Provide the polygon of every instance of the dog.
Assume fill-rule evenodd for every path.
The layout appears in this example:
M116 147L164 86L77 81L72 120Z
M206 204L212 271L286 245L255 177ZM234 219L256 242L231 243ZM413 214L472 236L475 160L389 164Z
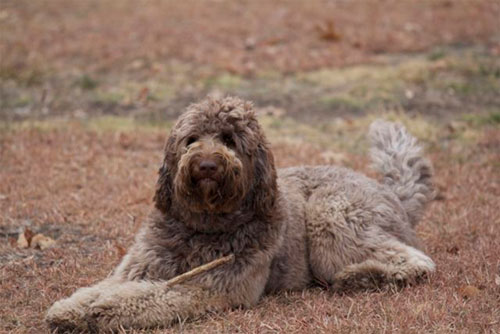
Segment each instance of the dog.
M400 125L377 120L370 126L371 156L375 167L384 177L380 183L354 171L335 166L295 167L276 170L272 152L254 113L252 104L234 97L219 98L208 98L197 104L190 105L174 126L166 142L163 163L160 169L154 200L155 206L126 255L111 275L96 285L80 289L70 297L56 302L48 311L46 319L51 328L57 330L110 331L122 328L152 328L169 326L181 319L196 318L210 311L219 311L240 306L251 307L265 294L283 290L302 290L316 281L327 283L334 291L373 290L412 284L435 270L435 264L421 249L415 230L425 206L433 198L432 165L422 155L415 139ZM190 270L229 254L234 254L234 261L205 272L177 285L167 285L166 281Z

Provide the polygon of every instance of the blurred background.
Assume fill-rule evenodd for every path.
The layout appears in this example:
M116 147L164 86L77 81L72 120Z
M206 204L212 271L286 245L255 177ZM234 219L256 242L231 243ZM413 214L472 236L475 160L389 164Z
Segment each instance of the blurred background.
M5 120L20 120L29 118L74 117L83 119L99 115L116 115L156 121L174 118L188 104L210 94L236 94L255 101L258 106L273 106L292 116L306 120L358 115L382 109L402 109L406 112L445 117L451 114L475 112L499 108L500 2L495 0L448 0L284 1L260 1L212 0L208 1L54 0L3 0L0 5L0 81L0 117Z
M349 167L378 178L370 167L366 132L372 119L380 117L404 123L423 144L435 167L437 194L417 231L439 270L427 283L396 292L364 293L340 296L321 288L266 297L255 309L230 311L153 333L419 333L498 333L500 279L498 202L500 187L500 0L79 0L0 0L0 287L0 333L47 333L42 317L53 302L105 277L123 256L152 207L152 199L164 142L175 119L189 105L208 95L237 95L253 101L279 167L330 164Z

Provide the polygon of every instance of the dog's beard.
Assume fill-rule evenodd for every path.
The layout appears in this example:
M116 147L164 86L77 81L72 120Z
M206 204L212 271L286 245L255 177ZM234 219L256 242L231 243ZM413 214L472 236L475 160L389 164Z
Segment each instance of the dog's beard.
M196 182L196 181L192 182L195 184L193 191L194 196L198 198L200 202L209 208L215 208L222 197L219 192L219 186L218 182L209 178L205 178Z
M190 159L181 159L178 172L174 180L175 196L176 202L181 205L183 209L191 212L212 214L229 213L235 211L240 205L247 192L248 186L248 180L244 176L242 170L242 164L238 161L229 161L223 158L220 162L223 167L223 172L213 178L207 178L197 179L193 177L192 168Z

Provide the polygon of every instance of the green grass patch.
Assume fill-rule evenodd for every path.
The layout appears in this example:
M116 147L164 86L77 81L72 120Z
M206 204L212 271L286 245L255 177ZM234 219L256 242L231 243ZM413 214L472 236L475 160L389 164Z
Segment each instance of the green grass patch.
M446 57L447 53L444 49L440 48L437 48L430 52L427 58L428 60L432 61L436 61L442 59Z
M206 80L205 84L207 88L215 88L220 89L224 91L229 90L234 90L239 88L245 81L242 77L233 74L227 73L223 73L222 75L211 77Z
M12 132L32 129L45 132L61 129L73 126L82 127L89 130L101 132L136 132L167 131L171 129L174 123L173 121L164 121L160 122L156 121L138 120L132 117L126 116L101 116L83 120L74 119L70 120L62 118L55 118L48 120L32 120L17 122L0 122L0 133Z
M90 76L85 74L86 75L83 75L76 80L75 79L75 84L78 88L79 87L84 90L91 90L96 89L99 83L98 81Z
M348 95L344 95L342 96L324 96L320 98L319 102L325 106L325 107L333 110L338 109L347 110L356 113L361 112L367 104L361 99L352 97Z
M410 117L401 112L395 111L385 111L378 113L373 113L363 116L347 120L342 118L326 121L316 125L306 124L287 117L279 118L272 116L264 116L260 117L260 121L265 131L271 142L308 143L316 146L320 149L349 152L354 153L362 153L366 151L368 145L366 136L370 125L374 120L379 118L404 124L412 134L418 138L422 142L427 145L437 142L444 132L443 125L439 125L421 117Z
M475 126L491 125L496 126L500 125L500 111L495 111L484 114L469 114L463 115L463 119L467 122Z
M142 131L146 132L158 130L169 130L173 126L174 122L172 121L164 121L160 122L156 121L138 120L132 117L108 116L104 116L100 117L96 117L84 122L84 125L91 129L98 131L119 131L123 132L132 131Z

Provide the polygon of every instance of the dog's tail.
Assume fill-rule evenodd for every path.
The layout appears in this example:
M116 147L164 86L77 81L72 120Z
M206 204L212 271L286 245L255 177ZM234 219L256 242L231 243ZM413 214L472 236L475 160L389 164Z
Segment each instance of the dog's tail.
M383 182L391 188L401 201L406 212L413 227L417 224L423 211L424 205L434 198L434 189L432 183L433 170L430 161L425 158L421 155L421 148L414 137L408 133L403 125L377 120L370 125L369 138L371 142L371 156L375 169L382 173L384 178Z

